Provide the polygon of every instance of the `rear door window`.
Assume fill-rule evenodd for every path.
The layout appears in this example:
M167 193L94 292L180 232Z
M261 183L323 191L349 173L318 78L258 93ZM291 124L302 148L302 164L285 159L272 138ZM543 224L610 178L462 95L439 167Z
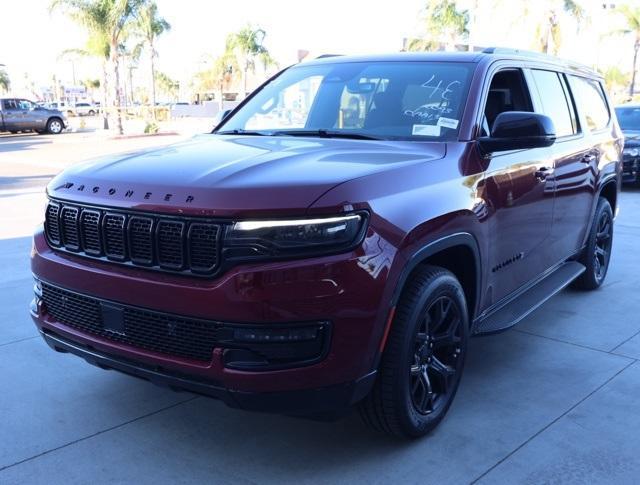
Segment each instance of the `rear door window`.
M604 128L608 125L610 118L610 112L600 83L594 80L571 75L569 78L569 83L577 105L582 112L588 128L592 131L596 131Z
M542 106L542 113L552 119L555 126L557 137L568 136L577 133L577 129L573 112L573 107L569 99L567 99L563 85L563 80L558 73L552 71L540 70L531 70L538 91Z

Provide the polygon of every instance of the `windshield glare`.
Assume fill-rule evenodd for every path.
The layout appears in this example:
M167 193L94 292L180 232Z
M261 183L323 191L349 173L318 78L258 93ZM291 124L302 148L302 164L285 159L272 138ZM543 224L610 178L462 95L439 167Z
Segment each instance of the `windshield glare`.
M640 131L640 107L636 108L616 108L616 112L619 123L622 130Z
M457 137L458 127L467 95L473 64L445 62L363 62L324 64L306 66L300 65L287 70L267 85L221 126L217 133L250 131L261 134L294 134L298 132L328 132L344 136L351 134L383 139L453 140Z

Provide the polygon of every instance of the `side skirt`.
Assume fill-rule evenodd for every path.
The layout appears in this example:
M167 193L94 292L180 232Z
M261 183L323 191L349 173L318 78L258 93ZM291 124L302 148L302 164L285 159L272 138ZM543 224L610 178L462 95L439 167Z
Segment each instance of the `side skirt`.
M499 307L480 317L472 325L472 335L485 335L500 332L508 329L518 323L567 286L586 270L585 266L575 261L569 261L561 264L554 270Z

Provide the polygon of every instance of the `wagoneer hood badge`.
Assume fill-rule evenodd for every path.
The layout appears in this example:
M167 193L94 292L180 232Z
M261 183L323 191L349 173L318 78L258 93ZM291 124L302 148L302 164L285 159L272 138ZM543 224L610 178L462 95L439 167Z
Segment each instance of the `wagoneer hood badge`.
M407 165L442 158L445 154L445 143L412 143L278 137L250 137L203 135L181 143L162 148L106 157L72 167L53 179L47 189L51 197L90 204L153 210L204 212L208 215L232 215L238 212L261 208L271 211L305 209L330 189L343 182Z

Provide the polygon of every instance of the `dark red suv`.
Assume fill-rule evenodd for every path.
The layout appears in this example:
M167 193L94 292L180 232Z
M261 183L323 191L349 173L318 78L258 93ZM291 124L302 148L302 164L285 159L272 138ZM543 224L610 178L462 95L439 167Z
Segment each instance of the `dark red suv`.
M598 75L587 68L548 57L507 50L489 49L481 53L431 54L323 58L286 69L259 88L210 133L170 147L107 158L68 169L49 183L45 223L35 234L32 261L36 295L30 311L46 342L54 349L79 355L92 364L138 376L162 385L221 398L230 406L297 415L334 415L357 403L365 420L378 429L404 436L421 436L442 420L456 393L470 336L503 330L513 325L571 282L587 290L601 286L607 272L621 172L622 136Z

